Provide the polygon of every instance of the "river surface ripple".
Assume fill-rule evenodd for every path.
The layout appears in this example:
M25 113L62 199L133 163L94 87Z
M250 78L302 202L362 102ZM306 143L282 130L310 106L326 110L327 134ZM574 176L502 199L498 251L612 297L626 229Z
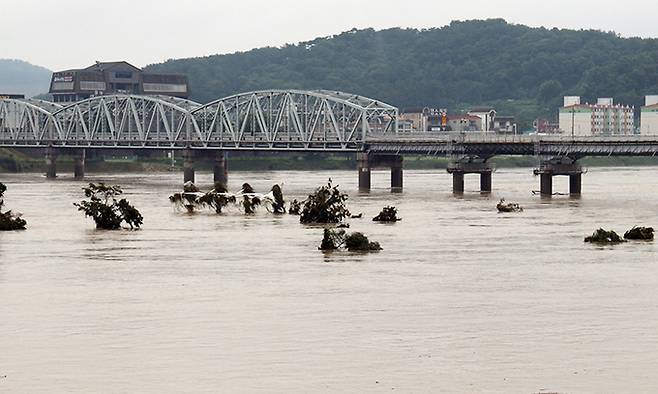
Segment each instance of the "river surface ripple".
M442 171L405 171L405 192L391 195L387 171L373 172L373 192L358 194L355 172L232 172L229 188L236 191L245 180L261 192L280 182L287 200L303 197L330 177L350 194L350 210L364 213L364 220L349 220L353 231L362 231L383 245L383 252L364 255L344 252L325 254L317 250L323 230L298 224L297 216L274 216L262 210L250 218L232 210L223 215L175 213L166 198L179 187L182 174L92 174L87 180L119 183L146 218L142 231L99 232L71 203L82 198L81 186L66 173L54 182L34 174L0 175L0 180L8 185L6 207L23 212L30 228L24 232L0 233L0 393L91 392L479 392L635 392L653 392L658 386L658 248L656 243L629 243L606 248L583 244L583 237L600 226L622 232L636 224L658 226L658 168L641 168L595 168L583 177L583 198L557 197L548 202L530 194L540 184L529 169L501 169L493 176L494 194L482 197L475 191L479 179L467 175L465 197L451 196L451 178ZM392 225L375 224L370 219L387 204L397 205L402 221ZM494 204L502 197L526 207L521 214L497 214ZM554 191L567 191L567 179L556 178ZM199 184L208 187L212 174L200 173Z

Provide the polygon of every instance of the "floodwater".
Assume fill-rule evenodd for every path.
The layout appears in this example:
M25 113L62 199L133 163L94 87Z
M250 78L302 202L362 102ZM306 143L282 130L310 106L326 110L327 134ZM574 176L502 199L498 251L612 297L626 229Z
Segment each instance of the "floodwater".
M383 245L384 251L374 254L330 253L318 252L322 229L300 225L296 216L274 216L262 210L249 218L234 210L222 215L175 213L166 198L181 185L181 173L93 175L87 179L120 184L145 217L142 231L101 232L71 204L82 197L81 186L66 173L54 182L35 174L0 175L8 187L6 207L23 212L30 228L24 232L0 233L0 393L181 392L457 392L546 393L655 392L658 385L658 244L638 242L599 248L582 242L598 226L622 232L636 224L658 226L658 168L593 168L583 178L583 198L576 200L561 196L545 202L529 193L540 184L529 169L503 169L494 174L494 194L484 198L474 191L479 179L467 176L465 197L451 196L451 178L443 171L405 171L405 193L389 193L387 172L374 172L372 193L357 194L356 172L232 172L229 188L236 191L247 180L260 192L281 181L286 199L301 198L330 177L350 194L349 206L353 212L364 212L364 220L350 220L351 230L362 231ZM369 221L388 203L397 206L403 221L390 226ZM502 197L526 207L520 214L497 214L495 204ZM567 179L556 178L555 191L567 191ZM198 174L200 185L210 185L211 174Z

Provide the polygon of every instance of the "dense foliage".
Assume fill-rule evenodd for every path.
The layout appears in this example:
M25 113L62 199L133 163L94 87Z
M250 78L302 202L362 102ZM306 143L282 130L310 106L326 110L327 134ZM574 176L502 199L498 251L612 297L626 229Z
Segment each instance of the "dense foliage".
M90 200L84 200L79 203L74 203L78 210L84 212L85 216L92 217L95 222L98 229L113 230L121 229L121 223L125 222L132 228L139 228L143 222L143 218L139 211L125 199L117 201L116 197L124 193L119 186L109 186L102 183L96 184L90 183L88 187L83 188L85 195Z
M321 223L325 224L330 223L339 223L344 219L350 216L350 212L346 207L345 203L348 197L347 194L340 192L337 185L334 187L330 179L328 184L319 188L304 201L304 205L300 217L300 223Z
M654 229L651 227L639 227L635 226L624 234L624 238L630 240L654 240Z
M520 116L527 126L535 116L548 115L554 116L564 94L579 95L590 101L598 97L613 97L620 102L639 107L645 94L658 94L658 39L620 38L616 33L587 30L545 29L509 24L499 18L494 20L454 22L444 28L422 29L354 30L337 35L277 48L268 47L241 53L175 60L149 66L151 71L184 73L189 75L193 99L204 102L239 92L275 88L331 89L353 92L381 99L399 107L432 106L462 110L472 105L493 104L502 112Z
M584 241L589 243L604 244L613 244L627 242L619 236L616 232L612 230L608 231L601 228L595 231L592 235L585 238Z
M0 182L0 231L5 231L22 230L26 228L26 221L16 214L12 213L12 211L2 212L2 209L4 205L4 194L7 189L6 185Z
M344 246L349 251L377 251L382 250L380 243L371 241L363 233L355 232L348 235L343 229L334 230L324 228L323 239L319 248L320 250L327 251L336 250Z

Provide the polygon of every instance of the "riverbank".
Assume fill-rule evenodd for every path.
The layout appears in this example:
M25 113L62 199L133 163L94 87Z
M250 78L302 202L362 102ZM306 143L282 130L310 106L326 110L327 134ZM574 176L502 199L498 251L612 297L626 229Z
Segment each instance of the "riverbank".
M307 153L286 154L266 153L238 153L229 153L229 171L311 170L345 170L356 169L356 161L353 154L329 154ZM171 170L180 170L182 166L182 158L178 157L173 162L165 156L153 155L147 156L117 156L95 157L89 155L86 161L86 172L161 172ZM28 155L18 151L0 148L0 172L13 173L45 172L45 164L42 158ZM580 160L584 167L593 167L658 166L658 157L591 157ZM405 169L445 169L449 163L449 159L444 157L414 156L405 156ZM537 159L532 156L498 156L490 159L496 168L531 168L537 166ZM74 157L63 155L57 159L57 167L59 172L73 172ZM213 162L209 159L200 159L196 165L197 170L212 170Z

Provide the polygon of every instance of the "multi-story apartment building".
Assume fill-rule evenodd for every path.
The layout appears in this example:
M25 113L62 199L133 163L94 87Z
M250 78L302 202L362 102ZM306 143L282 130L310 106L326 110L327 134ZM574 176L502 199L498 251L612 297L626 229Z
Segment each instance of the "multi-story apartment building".
M646 96L645 101L645 105L641 109L641 122L640 133L644 135L658 135L658 95L654 95L650 96Z
M615 104L611 98L599 98L596 104L581 104L580 97L572 96L564 97L564 105L559 111L559 122L561 134L571 134L575 136L622 135L632 135L635 129L634 118L634 108L627 106Z

